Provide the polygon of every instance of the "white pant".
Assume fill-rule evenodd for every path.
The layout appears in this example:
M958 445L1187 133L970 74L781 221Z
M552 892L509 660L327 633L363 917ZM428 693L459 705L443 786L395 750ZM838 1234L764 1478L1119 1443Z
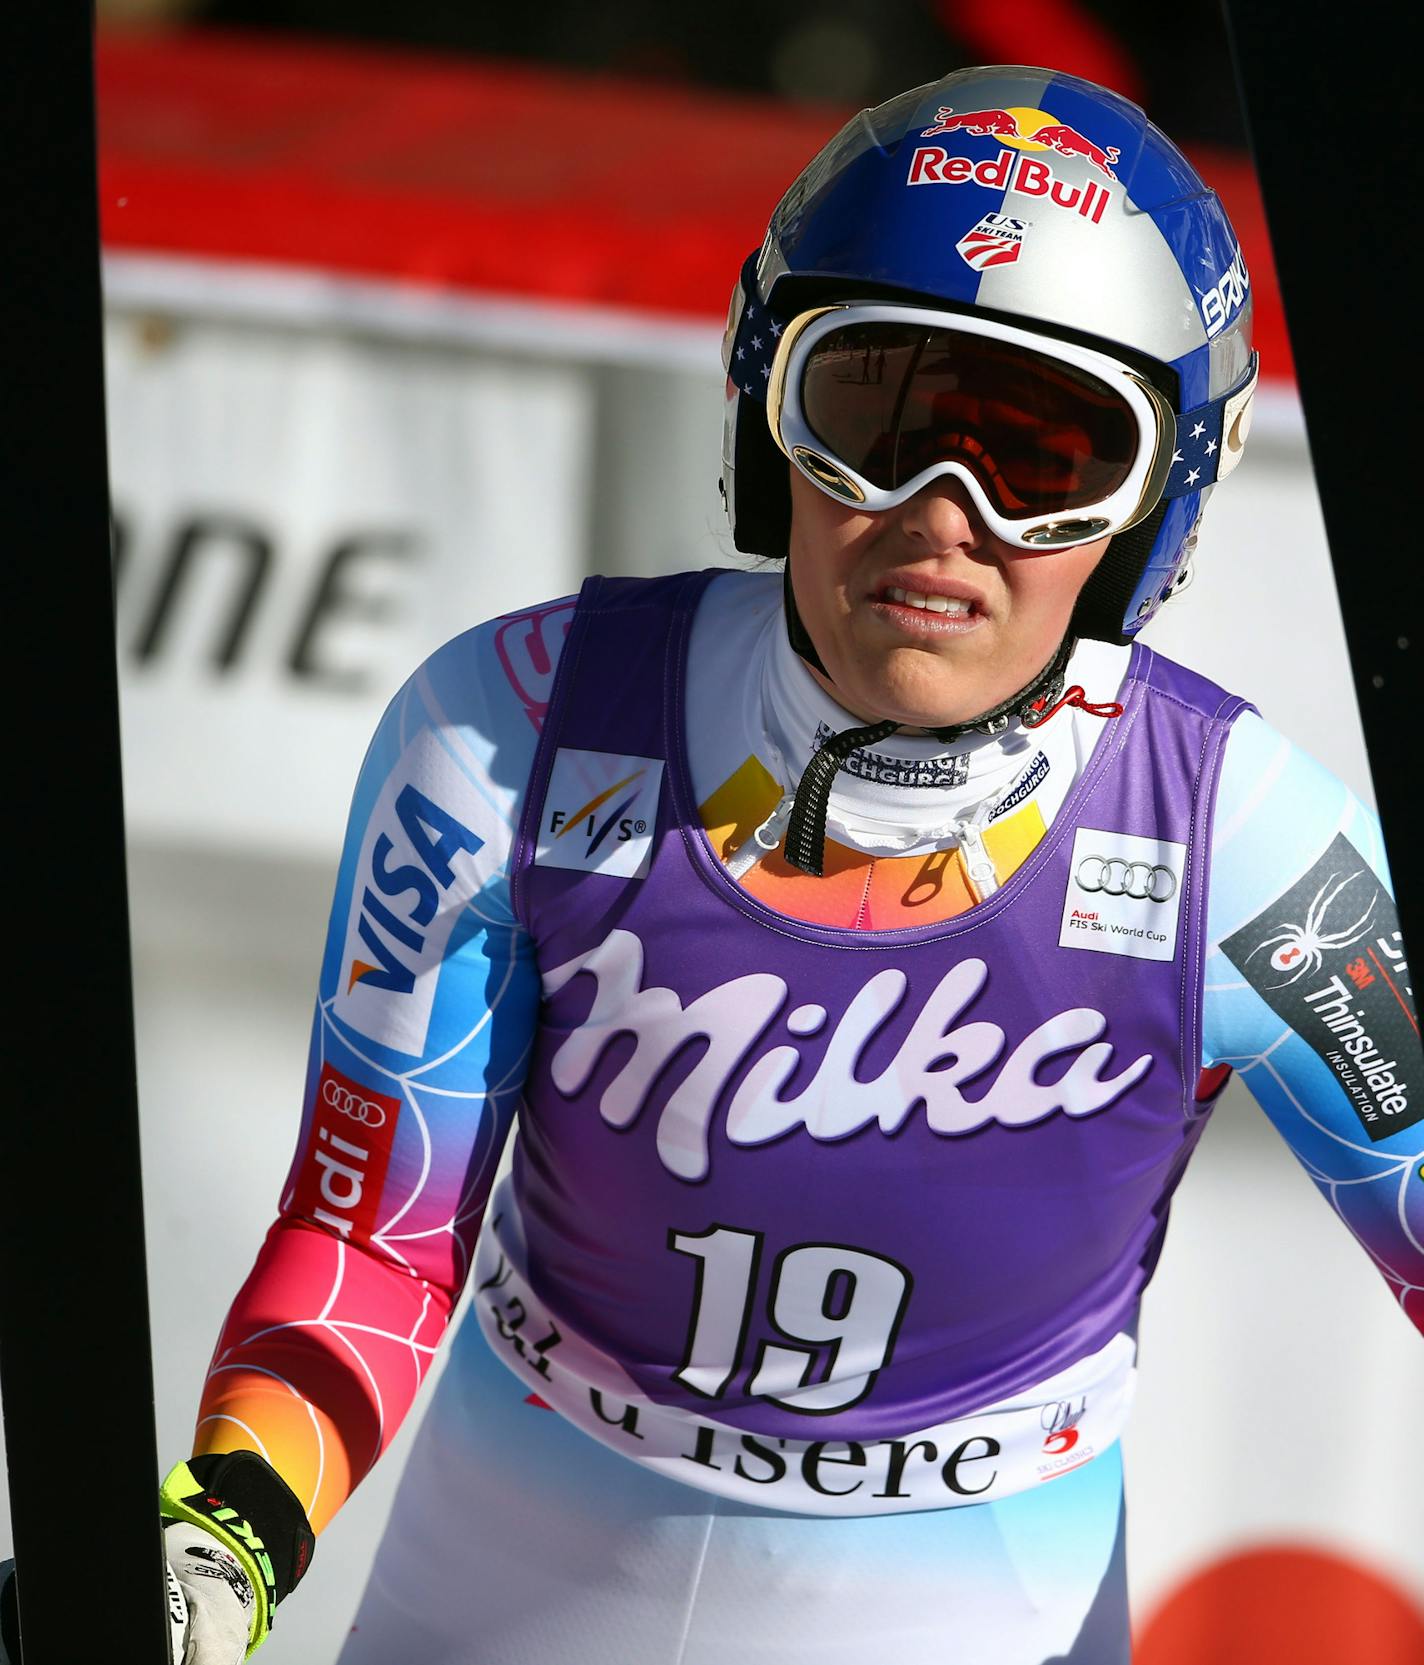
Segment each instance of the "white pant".
M757 1665L1089 1665L1126 1665L1128 1657L1120 1447L1038 1489L984 1505L893 1516L819 1518L757 1508L713 1496L634 1465L525 1398L525 1387L492 1355L473 1320L464 1323L416 1440L341 1665Z

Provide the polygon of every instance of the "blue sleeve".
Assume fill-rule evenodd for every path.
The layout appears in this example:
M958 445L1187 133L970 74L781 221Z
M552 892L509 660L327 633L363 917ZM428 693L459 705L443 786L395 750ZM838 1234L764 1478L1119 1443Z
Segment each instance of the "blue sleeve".
M1407 1314L1424 1330L1424 1057L1380 829L1374 816L1339 780L1259 718L1247 713L1237 721L1226 748L1214 825L1203 1021L1203 1065L1231 1064L1333 1208L1371 1257Z
M458 1293L488 1187L522 1087L537 1016L539 985L531 941L511 909L510 863L548 690L573 603L566 601L480 626L446 643L417 670L392 700L371 742L355 789L322 964L302 1134L283 1207ZM326 1112L360 1095L383 1119L367 1140L381 1171L363 1176L360 1218L346 1219L331 1198L344 1192L334 1174Z

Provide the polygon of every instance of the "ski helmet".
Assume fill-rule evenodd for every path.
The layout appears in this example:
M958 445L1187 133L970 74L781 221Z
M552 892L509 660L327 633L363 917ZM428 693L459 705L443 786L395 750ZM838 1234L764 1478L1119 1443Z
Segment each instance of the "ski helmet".
M1257 362L1250 343L1251 291L1239 244L1219 200L1176 146L1133 103L1094 83L1039 67L995 66L963 69L858 114L814 158L781 198L759 251L748 256L734 290L722 350L728 378L721 487L737 549L779 559L787 555L791 512L787 459L772 439L765 406L776 344L787 323L811 307L878 300L974 314L977 320L1101 351L1135 371L1162 395L1176 417L1176 441L1162 495L1144 518L1118 533L1078 599L1069 635L1123 643L1132 638L1182 578L1210 488L1236 465L1249 425Z

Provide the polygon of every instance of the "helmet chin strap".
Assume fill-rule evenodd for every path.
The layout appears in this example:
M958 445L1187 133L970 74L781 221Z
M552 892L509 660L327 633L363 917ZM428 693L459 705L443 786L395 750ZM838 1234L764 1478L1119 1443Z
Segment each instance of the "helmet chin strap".
M889 719L851 728L832 736L811 758L796 788L783 848L786 861L814 877L823 876L825 831L830 793L836 774L855 751L883 740L905 725ZM1033 727L1057 709L1065 678L1066 667L1077 639L1069 630L1046 666L1032 680L1009 698L967 722L923 730L942 742L950 743L970 733L999 734L1016 718ZM784 612L789 641L798 656L833 683L799 615L792 586L789 560L784 567Z

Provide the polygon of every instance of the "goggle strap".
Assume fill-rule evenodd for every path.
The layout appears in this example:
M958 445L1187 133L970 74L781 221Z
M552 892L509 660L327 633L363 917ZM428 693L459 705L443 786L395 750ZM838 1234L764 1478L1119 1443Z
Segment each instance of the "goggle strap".
M745 301L729 353L728 376L739 390L760 403L765 403L772 364L779 340L791 319L774 310L761 300L757 289L756 272L759 250L754 250L743 264L740 281Z
M1176 441L1171 467L1162 496L1169 499L1200 491L1216 482L1223 463L1230 455L1224 440L1228 405L1239 401L1255 377L1258 359L1253 352L1248 373L1237 386L1215 399L1177 416L1176 421Z
M1123 615L1142 577L1150 553L1167 512L1167 501L1161 498L1145 519L1112 537L1106 551L1080 591L1070 622L1070 634L1121 644L1131 639L1122 633Z

